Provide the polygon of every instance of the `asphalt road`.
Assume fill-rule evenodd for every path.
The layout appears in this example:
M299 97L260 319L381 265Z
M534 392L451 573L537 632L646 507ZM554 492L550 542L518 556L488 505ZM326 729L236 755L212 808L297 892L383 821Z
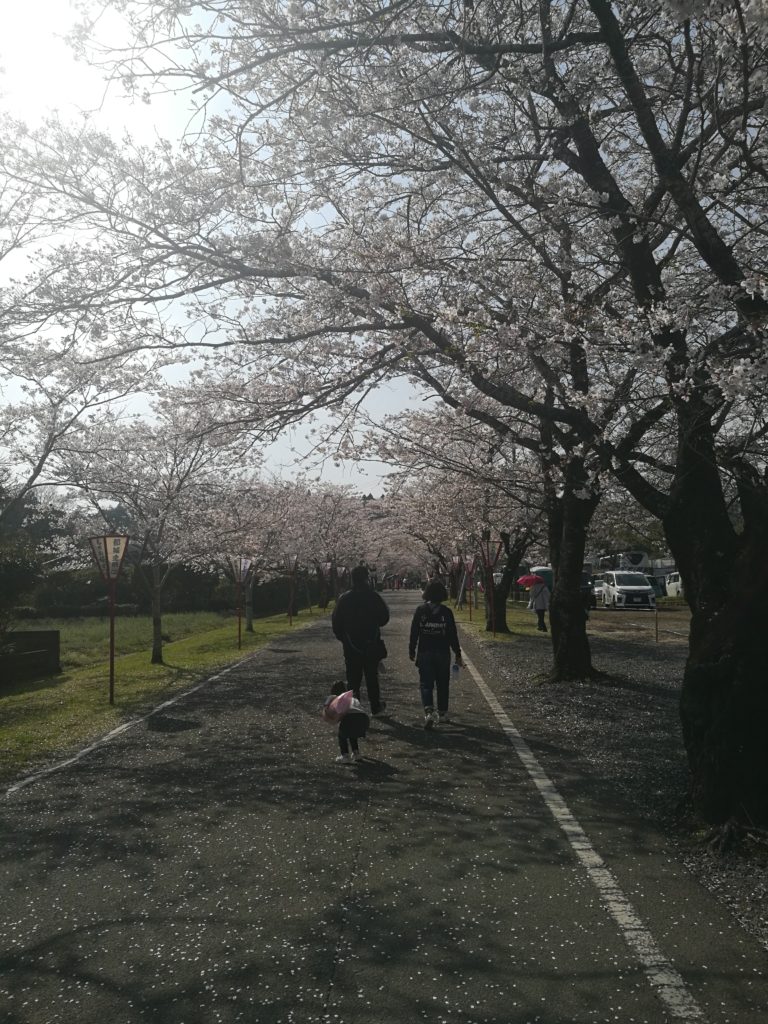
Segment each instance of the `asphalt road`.
M741 931L674 859L659 836L583 766L577 753L542 739L522 708L503 706L481 651L466 643L471 665L452 686L452 724L424 732L414 669L407 658L407 631L416 593L389 595L393 618L385 633L390 655L382 686L392 714L374 721L359 766L337 767L335 730L320 720L319 707L341 669L340 649L325 618L277 643L60 769L7 794L0 807L0 1021L4 1024L231 1024L389 1024L424 1021L436 1024L552 1024L705 1021L711 1024L764 1024L768 1010L765 950Z

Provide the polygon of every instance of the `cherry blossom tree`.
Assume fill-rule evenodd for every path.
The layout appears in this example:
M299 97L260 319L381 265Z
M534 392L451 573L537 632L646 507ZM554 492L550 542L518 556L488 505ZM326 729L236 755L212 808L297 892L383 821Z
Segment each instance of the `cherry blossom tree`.
M0 480L3 485L3 497L0 506L0 523L22 506L27 496L37 488L69 482L65 467L70 454L78 450L89 430L109 408L153 385L157 365L122 354L104 360L74 353L66 341L58 342L38 338L19 344L8 343L0 348L0 372L3 390L9 397L0 404Z
M221 484L237 470L236 454L211 433L208 420L194 419L172 405L159 405L152 420L143 418L122 426L108 415L93 427L77 452L71 452L65 463L68 479L78 486L99 518L111 529L118 514L120 532L127 530L132 540L130 562L151 598L152 636L151 663L163 663L162 600L164 587L175 566L211 560L215 551L214 539L209 531L210 511L231 496L231 490Z
M511 430L499 431L495 426L466 416L461 409L453 413L441 406L424 413L401 414L375 426L367 436L367 449L396 470L390 475L390 489L396 509L409 512L402 526L412 537L421 540L434 560L432 571L446 576L455 595L463 575L466 554L479 557L484 533L492 536L500 558L496 566L485 565L482 573L485 592L491 596L486 605L486 626L489 631L507 632L506 601L522 560L531 547L546 540L546 510L542 489L542 466L538 444L532 441L514 442Z
M21 308L47 295L45 278L50 261L66 250L72 237L71 211L62 204L52 203L42 183L0 170L0 524L14 518L38 488L67 482L62 472L62 461L104 410L157 385L157 373L166 361L158 352L148 358L131 355L95 323L81 322L78 310L31 318L19 316ZM5 155L22 151L29 134L24 126L0 114L0 147ZM76 266L61 259L56 264L63 273L77 273ZM83 223L78 218L77 231L82 233Z
M759 724L766 716L761 631L768 595L749 568L766 560L765 398L765 95L766 48L759 8L738 3L611 5L607 0L434 2L226 3L127 0L124 7L143 43L112 65L137 89L170 78L219 108L201 145L146 153L86 133L78 151L56 126L23 144L3 162L13 182L34 181L52 204L100 235L98 246L66 246L41 268L47 291L25 286L13 308L20 324L77 312L84 324L120 334L127 349L193 343L211 356L197 390L233 424L293 423L322 407L356 402L364 389L398 373L428 384L449 406L540 445L556 582L552 611L556 673L576 679L591 670L577 593L586 536L605 472L612 472L661 523L686 585L694 619L681 708L696 809L710 821L768 820L768 755ZM162 317L163 303L185 296L190 320L184 329ZM672 433L675 459L658 459L654 444Z

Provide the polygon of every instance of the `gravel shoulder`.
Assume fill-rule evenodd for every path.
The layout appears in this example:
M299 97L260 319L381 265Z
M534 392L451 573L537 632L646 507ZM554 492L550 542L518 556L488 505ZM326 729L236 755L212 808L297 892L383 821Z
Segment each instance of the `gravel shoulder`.
M708 850L704 833L692 824L686 813L687 768L678 715L679 693L687 649L684 623L660 615L663 625L656 643L650 617L639 624L623 612L599 612L593 613L589 631L594 665L607 675L597 682L558 684L543 681L551 656L548 636L515 635L510 641L499 642L473 629L470 635L496 669L506 703L516 714L579 754L640 814L662 831L688 870L729 910L741 926L768 948L768 849L755 843L718 857Z

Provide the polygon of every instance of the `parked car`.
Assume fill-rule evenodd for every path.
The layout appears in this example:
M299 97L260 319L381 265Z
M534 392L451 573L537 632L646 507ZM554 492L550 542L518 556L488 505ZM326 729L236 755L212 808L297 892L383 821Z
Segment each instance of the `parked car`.
M595 578L595 593L599 604L605 608L620 609L628 608L639 609L656 609L656 596L653 588L644 574L639 572L625 571L603 572Z
M674 572L667 575L665 582L667 596L672 597L683 597L683 585L679 572Z

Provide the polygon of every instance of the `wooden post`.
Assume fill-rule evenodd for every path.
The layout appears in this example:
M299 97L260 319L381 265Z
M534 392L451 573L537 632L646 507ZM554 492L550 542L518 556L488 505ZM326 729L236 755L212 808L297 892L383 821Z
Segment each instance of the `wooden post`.
M109 704L114 705L115 663L115 596L116 584L114 579L110 579L108 584L109 602L110 626L109 663Z

